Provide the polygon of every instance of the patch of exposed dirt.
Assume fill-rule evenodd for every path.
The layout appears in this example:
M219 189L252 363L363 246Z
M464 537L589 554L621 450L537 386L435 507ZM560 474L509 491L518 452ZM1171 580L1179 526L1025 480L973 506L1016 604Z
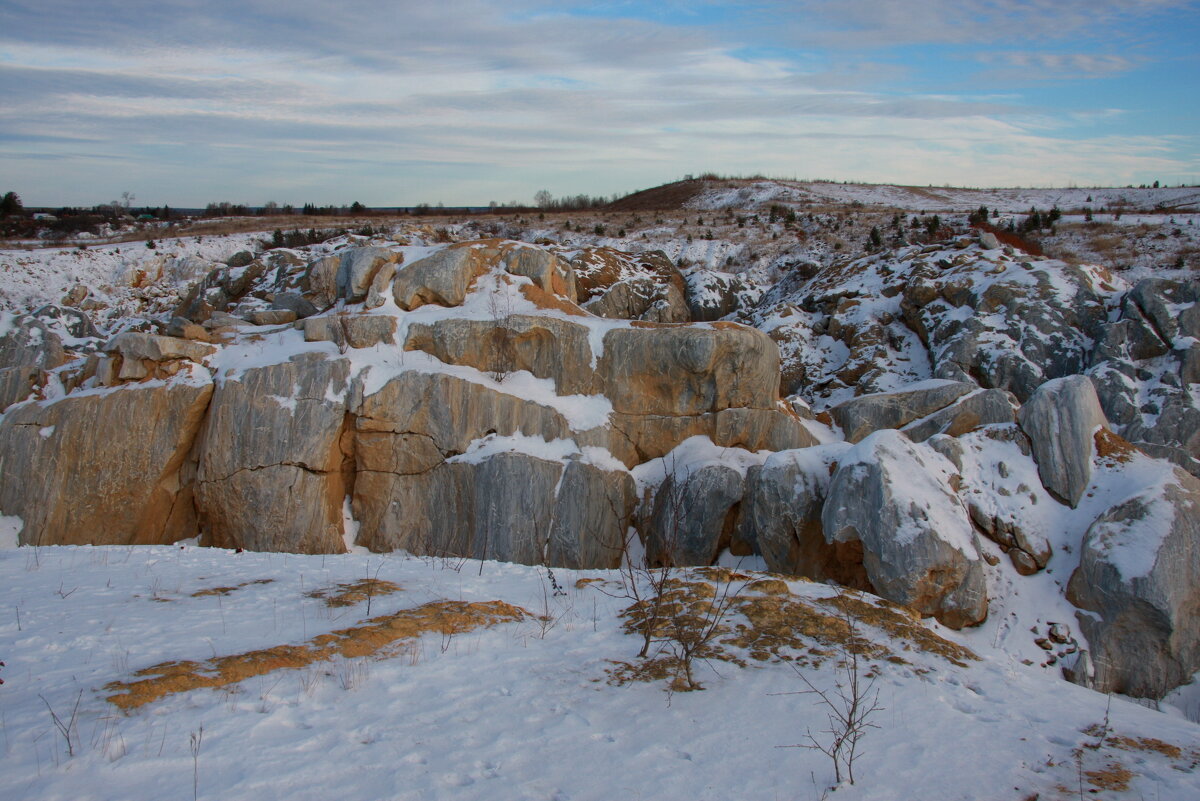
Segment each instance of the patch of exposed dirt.
M525 610L501 601L471 602L441 600L367 620L360 625L317 636L300 645L282 645L195 662L191 661L169 661L137 671L135 680L110 682L104 688L112 693L106 699L119 709L128 712L172 694L203 688L220 688L282 669L298 669L319 661L328 661L336 657L357 658L387 653L391 647L414 639L427 632L437 631L449 635L521 620L529 616Z

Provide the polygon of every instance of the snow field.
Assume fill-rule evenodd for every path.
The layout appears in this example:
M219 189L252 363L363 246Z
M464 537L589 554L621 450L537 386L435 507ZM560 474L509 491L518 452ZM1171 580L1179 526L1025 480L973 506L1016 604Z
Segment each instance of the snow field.
M0 693L0 797L51 799L189 798L195 774L198 798L400 799L819 798L834 778L827 756L794 745L827 727L824 714L788 665L769 662L742 668L723 662L696 666L704 692L670 693L663 682L610 685L611 660L634 661L640 639L622 633L617 613L628 602L575 582L582 577L618 581L616 573L553 570L505 564L386 555L300 556L166 546L25 548L0 550L0 657L8 663ZM975 636L959 637L938 628L939 635L966 642L984 658L962 669L933 654L896 650L911 666L878 661L880 706L855 768L858 783L839 786L836 797L853 799L1070 797L1078 771L1072 751L1090 738L1080 730L1104 720L1106 698L1016 662ZM403 592L372 598L372 617L438 600L508 601L542 618L450 635L430 633L384 657L326 663L259 676L223 690L200 689L163 698L125 715L106 702L104 685L166 660L198 660L307 639L366 619L365 603L333 609L308 593L366 577L396 582ZM1132 773L1129 794L1102 792L1088 797L1195 797L1200 790L1197 726L1115 698L1108 714L1113 731L1131 738L1154 737L1183 749L1175 758L1153 750L1083 749L1084 772L1118 762ZM832 690L839 671L832 658L806 673L817 686ZM71 756L49 710L67 724L78 698ZM833 589L798 581L789 586L802 597L828 596ZM227 594L191 595L217 586L238 587Z

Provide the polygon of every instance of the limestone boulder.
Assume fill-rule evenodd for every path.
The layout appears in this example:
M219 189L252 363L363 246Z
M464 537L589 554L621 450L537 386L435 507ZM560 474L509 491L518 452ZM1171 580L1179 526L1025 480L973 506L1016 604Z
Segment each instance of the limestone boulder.
M740 276L711 270L696 269L688 272L685 276L686 301L690 320L698 322L710 322L719 320L751 304L762 293Z
M536 377L553 379L559 395L592 394L596 391L596 376L591 364L590 329L585 325L553 317L513 314L498 320L443 319L431 324L415 323L410 326L404 346L406 350L418 350L428 353L449 364L472 366L493 376L501 376L525 369Z
M466 557L586 569L615 567L620 561L634 497L633 482L627 472L606 470L573 458L563 463L514 450L498 452L481 458L450 458L416 472L416 463L402 458L388 466L378 452L361 460L352 507L359 524L358 544L379 551L403 549L415 554L448 557Z
M205 542L220 547L241 547L251 550L308 553L343 553L342 508L352 456L345 398L349 385L349 364L343 360L328 361L318 356L244 371L243 375L223 380L214 395L201 446L197 491Z
M32 394L36 386L41 371L37 367L25 366L0 368L0 413L13 404L26 399Z
M643 526L648 562L655 565L709 565L713 563L723 542L727 543L733 530L735 518L729 512L742 498L743 482L741 472L726 465L714 463L704 465L692 470L681 467L668 475L655 491L652 504Z
M212 346L199 342L180 338L133 332L125 332L114 337L103 347L106 352L118 354L126 359L133 360L165 361L173 359L184 359L200 364L217 349Z
M174 284L188 284L202 279L215 269L217 265L196 255L185 256L167 259L163 267L163 278Z
M40 307L29 315L44 323L62 337L67 337L78 340L85 339L98 339L101 335L89 316L81 310L67 306L59 306L51 304Z
M427 304L436 304L449 307L461 306L473 282L487 271L489 264L488 255L484 249L465 245L452 245L425 258L409 264L398 270L393 285L393 294L397 305L404 310L412 310Z
M664 252L654 251L634 254L609 248L594 248L582 251L574 257L571 263L577 282L579 302L591 313L601 317L666 323L690 320L686 296L686 284L681 274Z
M777 403L779 378L779 352L774 342L760 331L735 324L715 323L708 327L643 325L609 331L603 339L604 351L597 368L603 393L610 399L616 412L635 415L694 415L734 407L773 409Z
M1077 618L1091 648L1092 676L1078 670L1072 678L1104 693L1115 692L1137 697L1160 698L1173 688L1189 681L1200 665L1200 627L1195 610L1200 609L1200 480L1177 468L1160 463L1142 489L1102 514L1086 532L1079 564L1068 585L1068 598L1083 611Z
M327 308L340 299L353 303L364 300L374 279L381 269L388 265L394 265L401 260L401 254L385 248L367 246L352 248L328 255L311 263L300 280L300 287L304 292L305 297L320 309Z
M104 351L117 357L118 380L136 380L178 372L179 362L186 361L200 364L217 349L200 341L137 332L124 332L114 337L104 345Z
M566 419L551 407L525 400L449 374L407 371L388 381L377 390L365 395L352 409L357 431L399 435L415 434L429 438L438 452L447 457L465 452L472 442L492 433L508 437L518 432L548 441L571 438L571 429Z
M753 546L763 557L771 571L792 575L804 576L817 581L833 580L843 585L868 590L870 586L862 567L862 550L852 544L828 543L824 536L822 513L831 483L831 469L847 447L843 444L774 452L763 464L749 467L738 523L739 537Z
M956 629L982 622L987 616L987 592L984 565L966 509L951 489L952 465L929 447L911 443L902 433L886 429L868 436L842 458L831 482L821 519L827 543L860 544L865 575L876 594L936 619Z
M577 299L577 290L574 273L570 265L555 253L544 249L517 242L508 242L500 247L505 270L511 274L529 278L543 291L574 303Z
M858 442L876 430L899 428L913 421L927 416L948 406L953 402L977 388L974 383L936 380L921 383L911 388L895 392L870 394L854 398L831 408L830 413L834 420L842 429L848 442Z
M11 315L0 311L0 368L25 366L48 370L64 364L68 358L60 336L53 332L43 321L28 315Z
M1077 506L1091 479L1094 441L1097 429L1109 427L1092 382L1085 376L1080 375L1048 381L1039 388L1020 410L1019 418L1020 426L1029 437L1043 486L1073 508Z
M602 468L578 459L567 461L558 486L546 552L546 564L574 569L614 569L620 566L636 499L636 489L633 479L627 472Z
M303 329L306 342L327 341L337 343L340 347L361 348L369 348L381 343L395 344L396 318L388 315L340 314L336 315L308 317L303 320Z
M694 436L709 436L718 447L736 447L751 451L766 450L776 451L807 447L817 444L816 440L792 412L781 409L729 408L715 413L681 416L613 413L610 417L610 427L578 437L580 444L597 445L608 448L614 456L630 467L667 454L685 439Z
M69 544L162 544L197 535L191 488L195 471L192 450L214 388L207 382L179 381L147 386L138 385L83 395L70 395L51 403L26 404L10 408L0 423L0 511L23 519L20 543L32 545Z
M274 295L272 301L272 309L282 311L289 311L295 314L298 319L306 318L319 313L317 307L300 293L290 292L282 292Z
M957 437L983 426L1014 423L1016 419L1016 398L1006 390L990 389L976 391L960 398L948 406L903 427L904 432L913 442L922 442L937 434Z

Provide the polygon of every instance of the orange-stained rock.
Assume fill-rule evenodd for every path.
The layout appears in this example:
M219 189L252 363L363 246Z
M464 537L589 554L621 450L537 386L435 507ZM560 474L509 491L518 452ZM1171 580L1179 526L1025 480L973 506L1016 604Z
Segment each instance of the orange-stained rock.
M196 524L190 491L195 468L189 457L214 388L209 383L175 382L151 385L133 385L112 390L69 396L51 403L31 403L10 408L0 423L0 513L22 517L21 544L164 544L196 535Z

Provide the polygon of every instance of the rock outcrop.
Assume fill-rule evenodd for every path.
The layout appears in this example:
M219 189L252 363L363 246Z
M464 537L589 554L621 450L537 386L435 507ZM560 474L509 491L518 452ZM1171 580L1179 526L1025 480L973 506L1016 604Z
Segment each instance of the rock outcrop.
M829 409L833 419L842 429L847 441L855 443L877 430L899 428L944 408L977 388L974 383L936 380L919 384L900 391L859 396Z
M305 553L343 552L342 504L350 477L342 471L351 446L346 437L346 405L342 398L348 389L349 367L345 360L328 361L318 356L246 371L235 379L224 379L214 394L201 445L196 492L205 542L222 547L242 547L254 550L280 550Z
M190 488L195 469L192 450L212 393L212 384L187 380L144 386L137 385L70 396L47 403L30 403L11 407L0 422L0 509L25 521L19 540L24 544L161 544L196 535L197 528Z
M669 474L657 489L643 529L649 562L656 565L710 565L716 558L723 539L727 543L733 530L734 517L730 515L731 508L742 498L743 480L739 470L720 464L707 464L693 471L685 466Z
M579 301L587 311L601 317L664 323L686 322L690 319L683 276L663 252L655 251L633 254L606 248L595 248L581 251L571 262L577 281Z
M966 510L951 489L952 466L933 450L911 443L899 432L884 429L868 437L843 457L831 482L822 516L825 539L831 543L861 543L865 573L872 587L881 596L909 606L954 628L978 624L987 617L987 594L984 568Z
M1200 480L1176 468L1148 468L1139 456L1141 470L1152 473L1148 485L1102 514L1086 532L1079 566L1068 584L1068 598L1084 611L1077 616L1091 649L1092 676L1078 670L1073 678L1102 692L1115 692L1138 697L1159 698L1178 685L1188 682L1200 665L1200 625L1196 619L1200 603Z
M1046 381L1021 409L1019 416L1021 427L1029 437L1044 488L1073 507L1077 506L1091 479L1095 432L1101 428L1107 428L1107 422L1091 381L1085 375Z

